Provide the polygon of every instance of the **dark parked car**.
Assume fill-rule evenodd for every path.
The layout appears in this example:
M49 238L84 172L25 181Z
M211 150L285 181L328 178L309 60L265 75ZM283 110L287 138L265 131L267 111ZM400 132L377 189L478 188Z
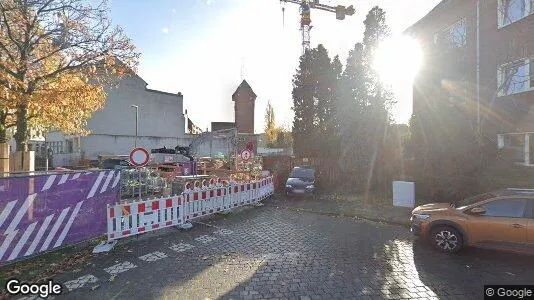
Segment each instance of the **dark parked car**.
M295 167L291 172L288 177L286 184L286 195L300 195L311 196L315 194L315 169L310 167Z
M120 169L127 168L131 167L129 160L129 156L125 155L117 155L115 156L103 156L99 157L99 167L103 169Z

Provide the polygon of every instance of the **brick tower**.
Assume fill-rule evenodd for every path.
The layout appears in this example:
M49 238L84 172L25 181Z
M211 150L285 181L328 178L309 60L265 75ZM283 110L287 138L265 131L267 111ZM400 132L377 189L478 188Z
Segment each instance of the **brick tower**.
M235 124L238 133L243 133L254 134L254 111L256 95L248 83L244 79L232 96L232 101L234 101L235 119Z

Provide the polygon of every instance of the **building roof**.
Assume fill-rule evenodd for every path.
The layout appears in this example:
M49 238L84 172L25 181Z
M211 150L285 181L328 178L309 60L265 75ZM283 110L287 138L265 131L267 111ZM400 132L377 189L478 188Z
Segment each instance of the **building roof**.
M129 66L121 60L118 58L116 57L114 58L115 64L122 66L124 69L124 75L129 75L135 77L139 79L147 86L149 84L142 78L141 78L133 68ZM98 66L104 63L103 61L102 61L100 61L96 63L95 66L100 67Z
M147 88L145 88L147 92L151 92L163 94L173 96L183 97L182 96L181 92L175 93L177 94L173 93L167 92L151 89Z
M193 133L202 132L202 129L198 126L189 118L187 118L187 124L188 122L187 128L189 133Z
M404 33L412 33L417 30L420 26L430 18L441 12L444 9L448 7L452 4L458 2L458 0L442 0L431 10L427 14L405 30Z
M151 92L163 94L173 96L183 97L182 93L181 92L175 93L166 92L158 90L147 88L148 84L142 77L138 75L136 71L129 67L123 62L117 58L115 59L117 63L125 67L125 73L129 75L137 78L143 82L145 87L146 92Z
M211 122L211 124L222 125L235 125L235 123L233 122Z
M251 92L254 98L258 97L257 96L252 89L246 80L243 80L236 90L233 94L232 97L232 99L233 101L235 97L238 92L242 90L247 90Z
M211 130L214 131L225 129L228 129L235 128L235 122L211 122Z

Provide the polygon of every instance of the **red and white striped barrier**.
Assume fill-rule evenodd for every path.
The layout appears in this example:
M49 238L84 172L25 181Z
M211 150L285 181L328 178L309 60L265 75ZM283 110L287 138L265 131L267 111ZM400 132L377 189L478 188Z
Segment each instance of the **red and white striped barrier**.
M195 218L219 212L228 209L224 204L226 198L228 198L228 188L222 187L208 187L204 189L192 190L185 189L182 194L184 201L185 221L191 220Z
M182 224L184 218L183 195L157 199L140 201L126 204L108 205L107 216L108 217L107 228L108 241L151 231L158 229Z
M233 183L226 185L219 180L190 183L186 184L184 191L181 195L156 199L150 199L123 204L107 205L107 232L108 242L122 238L172 226L191 226L189 222L197 218L220 212L226 212L240 206L257 204L267 197L273 194L274 188L271 176L260 180L247 183Z

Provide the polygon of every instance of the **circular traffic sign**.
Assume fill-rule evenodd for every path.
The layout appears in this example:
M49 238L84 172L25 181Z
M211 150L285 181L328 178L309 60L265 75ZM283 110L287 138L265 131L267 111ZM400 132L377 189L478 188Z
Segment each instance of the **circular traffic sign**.
M149 154L147 150L143 148L137 147L139 148L134 148L130 153L130 163L135 166L140 167L144 166L148 163L149 159Z
M246 160L250 159L252 155L251 151L250 151L247 149L246 149L241 152L241 158L246 161Z

